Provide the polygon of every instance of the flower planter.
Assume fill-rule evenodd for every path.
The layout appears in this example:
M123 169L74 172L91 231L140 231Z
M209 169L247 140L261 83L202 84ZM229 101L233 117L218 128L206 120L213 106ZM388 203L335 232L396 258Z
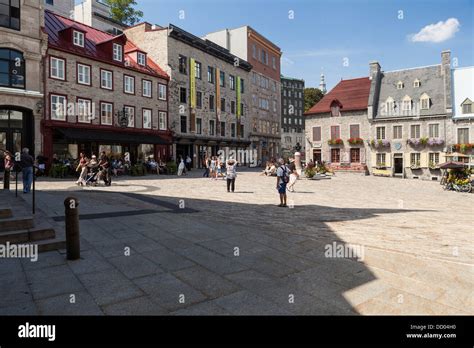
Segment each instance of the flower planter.
M328 140L328 145L343 145L344 143L342 139L332 139Z

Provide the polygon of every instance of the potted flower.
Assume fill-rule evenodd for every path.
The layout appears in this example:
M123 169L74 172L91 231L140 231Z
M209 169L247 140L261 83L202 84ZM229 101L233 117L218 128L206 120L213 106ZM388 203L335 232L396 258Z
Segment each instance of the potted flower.
M473 146L473 144L465 143L467 144L459 144L459 150L461 153L465 153L471 150Z
M376 168L377 169L385 169L387 167L386 164L387 163L379 162L381 163L377 163Z
M335 139L332 139L328 140L328 145L343 145L343 140L339 138Z
M424 146L426 146L426 145L428 142L429 138L425 137L422 137L418 140L420 140L420 144Z
M361 138L356 137L348 139L348 143L352 145L362 145L363 143L363 139Z
M435 162L431 161L430 160L428 167L430 168L428 169L434 170L439 169L438 166Z
M429 138L427 142L427 145L430 146L442 146L444 144L444 140L440 138Z
M420 161L416 161L416 162L411 164L410 168L413 170L421 169L421 166Z
M304 173L305 173L305 176L309 179L313 178L316 174L316 172L314 168L312 167L308 168L307 168Z
M407 141L408 144L414 147L418 147L418 146L422 145L422 142L420 138L409 138Z

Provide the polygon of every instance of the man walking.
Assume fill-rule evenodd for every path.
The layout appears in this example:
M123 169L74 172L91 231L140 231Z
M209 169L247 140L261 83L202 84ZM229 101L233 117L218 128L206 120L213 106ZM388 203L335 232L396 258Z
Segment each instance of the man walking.
M289 192L294 192L294 185L295 185L299 175L298 176L298 172L296 170L296 166L294 158L291 158L290 160L290 164L288 167L290 173L289 182L287 188Z
M287 194L286 196L287 185L289 181L289 170L285 163L284 159L280 158L277 163L281 164L277 170L277 185L276 187L280 196L280 203L279 207L287 207Z
M22 169L23 189L23 193L27 194L31 191L31 187L33 179L33 169L34 161L33 157L29 154L29 149L27 148L23 148L20 160L20 166Z

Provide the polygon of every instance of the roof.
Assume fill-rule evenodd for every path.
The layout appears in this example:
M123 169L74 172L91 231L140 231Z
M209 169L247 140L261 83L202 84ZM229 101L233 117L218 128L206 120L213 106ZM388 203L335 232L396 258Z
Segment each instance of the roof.
M52 48L87 57L88 58L101 61L146 74L168 79L169 77L164 70L159 67L153 60L147 57L147 66L142 66L138 64L130 53L137 50L137 46L132 42L123 34L116 36L75 21L46 10L45 13L45 31L48 36L48 46ZM129 67L124 64L113 60L111 54L100 47L100 45L113 40L120 40L125 43L124 52L124 58L130 62ZM85 32L85 42L84 47L78 47L72 44L72 40L67 40L59 34L60 32L72 28Z
M331 104L335 101L341 105L341 111L345 111L366 110L368 107L368 101L370 90L371 80L367 77L352 79L342 80L328 93L316 104L303 115L310 115L330 112Z

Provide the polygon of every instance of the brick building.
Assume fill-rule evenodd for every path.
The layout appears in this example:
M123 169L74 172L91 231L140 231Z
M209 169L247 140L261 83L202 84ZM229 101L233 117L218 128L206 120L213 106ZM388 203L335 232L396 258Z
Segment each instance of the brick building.
M125 30L126 35L138 45L149 52L150 56L161 66L165 68L170 77L170 126L174 135L175 155L184 157L188 155L192 158L194 167L202 167L202 161L206 155L217 155L218 151L245 150L249 148L249 102L250 98L249 85L249 72L252 66L243 59L239 59L224 48L209 41L197 37L171 24L165 27L143 23Z
M48 35L48 47L45 63L45 114L42 122L43 146L44 155L50 159L54 153L60 157L77 158L78 153L97 154L103 150L116 157L129 153L133 163L151 156L165 160L171 157L171 133L168 126L168 75L148 56L146 51L141 50L123 34L115 36L45 10L45 30Z
M40 152L41 144L38 136L43 109L43 79L42 60L46 50L46 37L41 29L44 23L43 14L40 1L3 1L0 5L0 91L0 150L7 150L11 152L18 152L23 147L28 147L32 153L36 154ZM3 167L3 152L0 151L0 167Z
M281 98L280 65L281 51L279 47L249 26L243 26L235 29L227 29L207 34L205 38L210 40L227 49L240 58L248 61L253 67L251 74L251 83L249 83L251 98L249 113L251 130L249 134L252 148L257 151L258 159L263 163L268 160L276 157L280 154L281 140Z
M294 154L297 146L301 147L299 151L303 154L305 153L305 148L304 131L305 127L304 108L304 92L305 84L304 80L281 76L281 108L282 112L281 119L281 153L285 158Z

